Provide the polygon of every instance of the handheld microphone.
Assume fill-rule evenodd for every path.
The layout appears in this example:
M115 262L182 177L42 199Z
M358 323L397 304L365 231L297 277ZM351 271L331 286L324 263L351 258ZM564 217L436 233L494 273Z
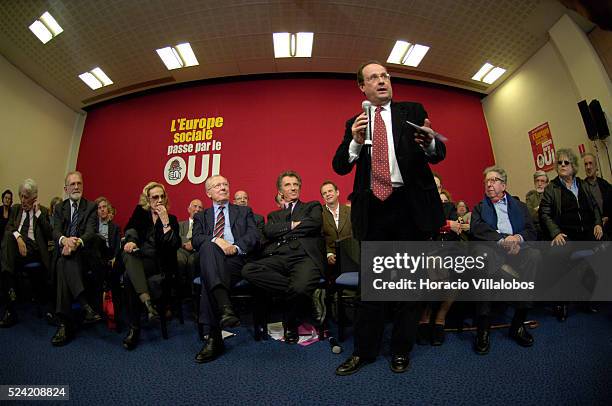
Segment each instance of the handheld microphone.
M334 337L329 337L329 343L333 354L340 354L343 350L343 349L338 342Z
M364 100L362 103L362 108L365 113L366 113L368 120L365 132L365 144L371 144L372 137L371 136L371 102L368 100Z

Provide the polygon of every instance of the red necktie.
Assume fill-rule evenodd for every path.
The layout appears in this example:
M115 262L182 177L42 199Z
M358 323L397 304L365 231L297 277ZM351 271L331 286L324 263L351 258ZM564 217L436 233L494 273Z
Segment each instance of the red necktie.
M392 193L392 187L388 154L388 144L386 127L380 112L383 108L379 106L375 110L374 131L374 136L372 152L372 189L375 196L382 201L386 200Z
M225 223L225 219L224 212L223 213L224 206L220 206L219 211L215 225L214 231L214 235L212 235L216 238L223 238L224 232Z

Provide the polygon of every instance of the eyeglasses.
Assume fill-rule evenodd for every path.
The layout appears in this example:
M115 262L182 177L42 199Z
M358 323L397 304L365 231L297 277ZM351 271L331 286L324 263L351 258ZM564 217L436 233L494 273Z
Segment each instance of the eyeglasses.
M485 180L485 184L493 184L498 182L502 183L504 182L503 179L496 177L492 178L490 178Z
M228 187L230 185L226 182L222 182L224 183L218 183L214 185L212 185L209 189L209 190L212 189L218 190L224 187Z
M166 198L165 194L160 194L162 195L156 195L150 196L150 199L153 200L162 200Z
M561 160L557 161L558 166L569 165L572 163L570 161L566 160Z
M377 74L373 74L365 78L365 81L368 82L375 82L381 80L386 81L390 80L390 76L388 73L384 72L385 73Z

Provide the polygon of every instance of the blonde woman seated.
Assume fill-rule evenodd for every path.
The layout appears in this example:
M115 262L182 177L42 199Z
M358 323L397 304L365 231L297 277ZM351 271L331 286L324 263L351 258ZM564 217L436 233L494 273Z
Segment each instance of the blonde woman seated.
M158 313L151 301L153 294L150 292L159 290L158 283L150 283L162 280L157 275L175 272L177 257L177 251L181 244L179 232L179 225L176 217L168 213L168 199L164 186L156 182L149 182L144 188L139 203L136 207L126 227L125 240L122 256L125 267L125 284L127 292L127 313L130 326L128 334L123 341L124 348L131 350L135 348L138 343L140 335L140 320L142 305L145 307L150 321L159 318Z

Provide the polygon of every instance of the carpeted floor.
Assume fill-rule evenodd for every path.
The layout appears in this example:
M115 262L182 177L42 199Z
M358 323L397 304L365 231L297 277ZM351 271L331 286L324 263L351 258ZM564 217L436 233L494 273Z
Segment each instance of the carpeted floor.
M336 377L333 369L351 353L351 340L343 343L344 353L337 355L332 353L328 342L319 342L307 347L291 346L276 341L254 342L247 326L236 329L237 335L227 340L227 354L212 363L200 365L194 362L194 357L201 347L193 322L189 320L182 326L174 319L169 326L170 340L163 340L158 326L144 327L141 345L131 353L121 347L122 335L107 330L103 323L80 331L76 339L66 347L55 348L49 343L55 328L34 317L32 308L20 307L20 323L11 329L0 330L0 384L70 384L71 402L81 404L214 404L344 404L348 405L417 404L535 404L543 405L610 404L612 391L612 306L606 305L595 315L582 314L572 307L568 321L559 324L543 307L534 311L531 316L540 322L540 327L532 331L536 340L535 347L522 349L507 337L507 330L493 331L490 355L478 356L471 349L473 332L449 334L443 347L417 346L412 353L411 370L404 374L395 374L389 370L387 345L377 361L353 376Z

